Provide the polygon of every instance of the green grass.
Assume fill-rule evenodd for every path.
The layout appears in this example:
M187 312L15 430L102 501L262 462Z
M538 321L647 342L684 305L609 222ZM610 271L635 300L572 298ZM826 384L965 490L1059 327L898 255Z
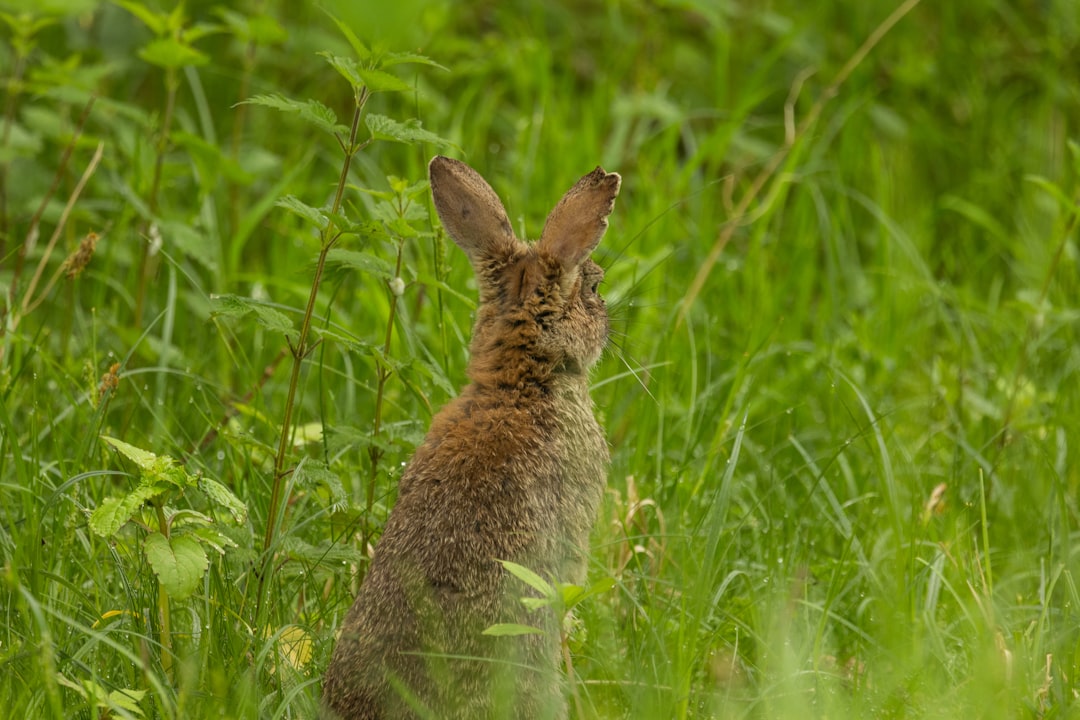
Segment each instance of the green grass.
M896 6L888 3L712 2L457 3L411 0L384 12L367 3L326 3L366 43L422 53L445 67L388 66L411 90L373 95L367 109L448 137L505 199L518 233L536 237L551 203L595 164L623 174L623 188L600 252L615 332L613 347L596 372L594 396L613 448L609 491L594 533L590 579L614 578L614 588L581 604L572 645L583 718L1063 718L1080 716L1080 279L1076 225L1080 188L1080 19L1071 3L921 3L891 28L797 137L740 218L732 213L785 144L785 104L798 127L863 42ZM420 182L435 145L373 142L354 159L342 208L348 220L393 228L344 237L337 247L365 255L332 258L314 307L315 348L300 372L287 499L268 556L262 550L292 358L276 317L221 313L220 294L253 299L299 328L320 247L314 229L274 202L288 194L313 207L330 206L342 163L337 141L293 115L238 101L254 94L318 100L349 122L352 88L317 52L353 52L331 18L309 3L235 2L232 31L185 38L206 60L168 72L138 54L155 35L124 6L86 0L49 16L15 2L0 45L0 77L4 77L0 274L5 332L0 340L0 703L12 717L312 717L320 678L373 537L392 504L398 476L433 414L463 382L474 290L465 257L439 233L425 192L404 212L366 191L392 192L391 176ZM216 554L191 598L170 600L170 644L163 642L158 581L140 545L147 531L132 524L107 539L90 530L90 512L135 487L137 469L99 439L104 434L171 458L228 486L249 508L243 524L220 523L236 546ZM48 282L89 231L101 235L93 259L77 279ZM223 22L210 2L186 3L187 25ZM170 503L215 515L213 500L191 488ZM384 276L399 254L406 290L395 307ZM65 206L101 142L101 159L62 223ZM238 28L261 13L278 24L249 38ZM24 313L22 298L42 259L42 277ZM17 259L40 206L38 241ZM120 363L115 389L99 392L113 363ZM97 96L77 140L72 139L90 94ZM162 243L142 268L149 237ZM717 264L701 271L719 241Z

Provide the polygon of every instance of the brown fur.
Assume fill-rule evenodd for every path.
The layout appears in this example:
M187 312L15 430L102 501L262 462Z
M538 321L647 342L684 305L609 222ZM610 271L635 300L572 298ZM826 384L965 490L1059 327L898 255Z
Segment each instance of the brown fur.
M608 451L589 398L587 372L599 357L608 337L607 311L595 288L604 273L588 257L602 238L621 179L598 168L581 179L552 210L539 241L532 246L516 239L501 202L487 183L464 163L437 156L428 167L436 209L448 233L470 258L478 280L480 302L470 350L469 385L434 417L428 433L402 477L399 495L358 596L346 619L323 684L324 716L346 720L385 720L425 717L479 720L565 718L567 711L558 673L559 629L551 611L526 611L519 599L529 591L496 561L514 560L553 581L583 583L589 534L605 484ZM481 634L487 626L507 622L543 627L545 634L495 638Z

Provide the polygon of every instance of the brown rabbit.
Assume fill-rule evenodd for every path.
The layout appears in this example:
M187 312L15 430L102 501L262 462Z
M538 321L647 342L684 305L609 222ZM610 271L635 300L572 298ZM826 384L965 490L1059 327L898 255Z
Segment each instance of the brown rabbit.
M583 583L588 538L606 482L607 447L588 393L588 373L606 345L609 327L605 304L596 291L604 271L589 258L605 231L621 183L620 176L597 167L570 189L549 215L539 241L531 245L516 238L501 201L479 174L459 161L437 156L430 162L429 175L436 210L449 235L467 253L475 271L480 295L468 369L470 384L434 417L428 433L402 476L397 503L389 517L368 574L345 621L324 680L324 717L359 720L431 717L477 720L566 718L567 710L558 672L559 627L552 611L527 611L519 600L530 588L507 573L498 560L515 561L554 581ZM498 622L540 626L545 634L498 637L482 635L484 629Z

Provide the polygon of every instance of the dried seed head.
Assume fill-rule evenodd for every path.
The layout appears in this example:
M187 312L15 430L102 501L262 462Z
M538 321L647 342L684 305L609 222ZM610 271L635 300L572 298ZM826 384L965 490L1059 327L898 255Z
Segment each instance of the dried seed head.
M95 232L89 232L82 240L77 250L66 258L62 267L65 273L65 278L72 279L78 276L89 263L93 256L99 237Z

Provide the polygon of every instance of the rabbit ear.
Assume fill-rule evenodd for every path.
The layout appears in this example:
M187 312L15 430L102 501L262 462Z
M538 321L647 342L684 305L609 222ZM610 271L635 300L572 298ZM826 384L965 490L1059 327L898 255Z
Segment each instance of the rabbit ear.
M607 218L611 213L621 185L621 177L616 173L608 173L598 166L595 170L581 178L566 194L549 214L537 246L538 251L558 259L565 269L576 268L589 256L599 243L608 225Z
M489 184L474 170L462 162L441 156L434 156L429 165L430 185L437 213L444 226L452 238L466 253L476 269L482 266L485 260L505 258L510 255L518 243L503 205Z

